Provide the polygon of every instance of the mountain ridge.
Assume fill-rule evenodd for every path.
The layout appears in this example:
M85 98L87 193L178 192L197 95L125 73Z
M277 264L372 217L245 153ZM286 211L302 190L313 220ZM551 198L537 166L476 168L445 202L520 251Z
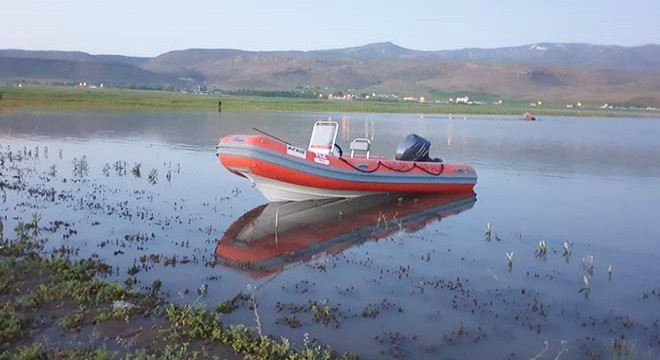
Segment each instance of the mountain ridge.
M457 50L426 51L409 49L390 42L380 42L360 46L323 50L251 51L235 49L206 49L198 48L170 51L154 57L131 57L119 55L94 55L82 52L12 50L0 50L0 59L20 70L20 74L12 74L10 69L0 69L0 79L11 80L36 74L42 79L49 78L49 70L56 79L69 78L73 81L84 81L79 76L88 76L111 84L116 78L142 84L166 83L184 87L198 84L221 89L288 90L298 87L315 87L345 90L373 91L406 94L426 94L436 92L476 92L528 98L540 97L553 98L597 98L603 101L645 97L660 104L660 55L660 45L653 44L631 47L570 43L540 43L491 49L470 48ZM63 72L47 61L61 61L60 66L69 70ZM86 71L75 71L75 67L84 67ZM31 66L17 66L22 61ZM45 72L40 66L50 69Z

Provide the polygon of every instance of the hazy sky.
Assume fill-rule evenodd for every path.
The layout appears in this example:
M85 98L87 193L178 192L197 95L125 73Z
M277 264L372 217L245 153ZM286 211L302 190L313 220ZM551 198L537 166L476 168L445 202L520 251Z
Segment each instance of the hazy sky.
M233 48L249 50L310 50L355 46L373 42L390 41L407 48L429 50L520 45L538 42L584 42L602 44L636 45L660 42L660 0L503 0L495 1L481 0L427 1L407 0L282 0L278 1L224 0L0 0L0 48L79 50L87 52L153 56L174 49L199 48Z

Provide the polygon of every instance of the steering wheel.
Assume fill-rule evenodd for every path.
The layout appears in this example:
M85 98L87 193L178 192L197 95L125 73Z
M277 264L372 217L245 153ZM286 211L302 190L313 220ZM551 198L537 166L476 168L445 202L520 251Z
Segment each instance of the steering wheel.
M341 147L337 144L335 143L334 145L337 149L339 153L339 157L343 156L343 151Z

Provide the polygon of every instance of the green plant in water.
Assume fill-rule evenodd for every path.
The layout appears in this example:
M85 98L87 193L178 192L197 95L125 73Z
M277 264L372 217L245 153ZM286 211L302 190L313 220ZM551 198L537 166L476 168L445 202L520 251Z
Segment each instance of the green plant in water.
M208 312L204 307L200 306L187 305L182 307L171 304L166 309L165 313L167 318L172 325L171 329L172 333L175 337L187 337L193 339L220 340L222 336L221 314L213 312Z
M63 328L74 331L79 331L84 324L84 318L86 313L83 307L79 309L70 314L63 317L58 320L58 325Z
M317 360L319 359L328 360L332 359L332 355L331 351L313 343L310 339L309 333L305 333L303 337L303 343L304 347L301 351L302 359L307 360Z
M48 358L47 353L44 347L41 343L35 343L29 346L19 348L15 357L14 358L22 360L40 360Z
M8 343L20 337L23 332L26 321L22 315L18 313L12 304L7 303L0 306L0 344Z
M227 314L232 313L235 309L239 308L238 307L235 303L230 300L217 304L216 311L223 314Z
M27 225L32 229L32 234L33 236L37 236L39 232L39 224L41 220L42 216L37 213L33 213L31 222Z
M131 172L136 178L140 178L141 176L141 163L136 163L132 169Z
M327 324L334 319L333 315L332 310L327 303L327 299L319 302L315 302L312 304L310 309L312 313L313 317L315 321Z
M147 178L148 182L153 185L156 185L158 181L158 174L157 169L152 169Z
M620 338L615 338L611 339L609 348L610 354L610 359L615 360L628 360L637 359L636 352L636 346L635 342L629 343L622 335Z
M89 171L89 167L87 159L85 155L83 155L81 159L74 158L73 161L73 165L74 167L73 172L74 176L81 177L83 177L87 175Z

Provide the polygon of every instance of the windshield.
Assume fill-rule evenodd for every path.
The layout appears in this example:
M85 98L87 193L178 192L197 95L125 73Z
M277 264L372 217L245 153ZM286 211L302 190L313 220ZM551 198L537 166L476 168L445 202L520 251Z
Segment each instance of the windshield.
M309 150L319 153L330 154L334 145L337 132L338 128L338 124L335 122L317 122L314 127L310 141Z

